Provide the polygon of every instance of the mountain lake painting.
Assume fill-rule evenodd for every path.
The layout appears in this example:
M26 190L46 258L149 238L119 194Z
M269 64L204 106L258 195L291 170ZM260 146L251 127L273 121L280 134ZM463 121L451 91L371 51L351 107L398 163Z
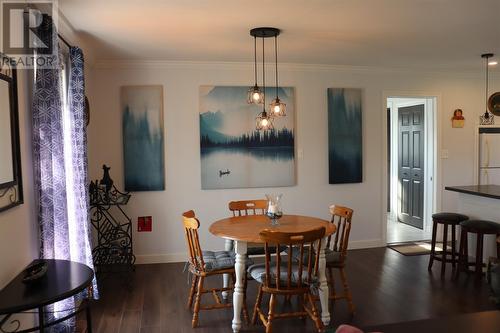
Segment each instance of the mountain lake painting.
M358 183L362 182L362 93L361 89L349 88L328 88L328 125L329 157L329 184Z
M122 125L123 129L124 175L125 191L153 191L164 190L164 141L163 118L163 86L159 85L149 86L125 86L121 88Z
M295 185L294 130L294 88L286 87L279 88L279 97L287 106L285 117L277 117L274 121L274 131L255 131L256 117L262 110L262 105L247 104L246 99L248 87L214 86L200 86L200 112L199 116L200 128L201 172L202 189L252 188L259 187L278 187ZM275 96L275 88L270 88L265 91L267 105Z

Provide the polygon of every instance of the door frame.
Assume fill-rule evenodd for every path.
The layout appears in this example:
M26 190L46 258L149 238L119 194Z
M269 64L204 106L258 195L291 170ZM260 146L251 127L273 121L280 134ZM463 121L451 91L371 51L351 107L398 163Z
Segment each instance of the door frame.
M410 98L431 101L431 105L426 105L426 113L424 117L432 117L433 123L433 137L432 141L434 150L433 154L432 173L428 172L424 174L425 180L425 185L429 184L430 177L432 177L431 188L432 186L432 199L428 200L429 196L425 196L424 209L424 231L428 231L426 229L430 223L432 213L440 210L442 193L441 188L441 161L439 157L441 148L441 117L439 117L441 106L441 94L436 92L414 91L383 91L383 103L384 116L387 112L387 108L391 108L391 119L394 112L392 112L393 107L388 102L388 98ZM387 203L388 193L387 185L388 181L387 177L389 166L387 160L389 154L387 144L388 136L387 119L385 115L382 119L382 179L382 191L381 195L382 199L382 239L384 244L387 244L387 220L389 216L387 211L388 201ZM426 164L428 160L427 155L427 143L425 148ZM426 130L426 140L430 132ZM391 212L394 212L394 208L391 204ZM391 183L391 188L398 185ZM390 164L394 163L393 157ZM393 176L391 169L391 177Z
M430 232L426 212L429 206L432 207L433 194L431 190L431 195L426 194L427 187L433 183L427 175L429 170L433 170L433 165L428 165L429 157L433 153L428 151L428 143L433 141L429 137L430 132L429 127L433 128L433 119L426 112L433 109L432 101L431 103L428 98L413 98L389 97L395 100L387 102L390 106L391 118L390 127L391 125L391 163L388 168L392 180L399 180L399 135L399 108L415 106L424 104L424 165L422 179L424 186L424 203L422 219L424 232ZM400 193L398 181L393 181L391 184L390 195L391 219L398 219L398 215L400 208L400 200L398 200Z

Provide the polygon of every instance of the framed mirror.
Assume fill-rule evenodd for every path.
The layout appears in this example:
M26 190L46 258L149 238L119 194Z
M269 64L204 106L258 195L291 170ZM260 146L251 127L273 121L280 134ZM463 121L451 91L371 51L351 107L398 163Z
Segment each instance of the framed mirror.
M488 102L488 110L496 116L500 116L500 92L496 92L489 97Z
M17 85L17 72L10 58L0 52L0 212L21 204L23 203L23 198L20 148Z

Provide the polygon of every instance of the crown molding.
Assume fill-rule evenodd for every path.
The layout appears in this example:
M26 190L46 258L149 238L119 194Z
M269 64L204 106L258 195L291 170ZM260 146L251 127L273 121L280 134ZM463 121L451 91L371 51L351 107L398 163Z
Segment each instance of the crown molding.
M371 73L418 74L421 76L438 76L468 78L480 78L484 76L483 71L469 70L459 71L418 68L384 67L335 65L321 64L281 63L278 70L288 71L307 72L315 72L319 71L326 72L342 72ZM237 70L253 70L254 62L228 62L206 61L181 61L159 60L136 60L103 59L94 61L92 69L129 69L133 70L140 69L197 69L201 68L206 69ZM496 72L490 72L490 77L495 78L500 78L500 73ZM268 64L269 69L274 69L274 64Z
M75 29L71 23L61 11L59 6L57 9L58 13L58 25L57 27L58 31L71 45L80 47L84 53L86 65L93 69L95 62L95 57L90 46L82 39L80 35Z

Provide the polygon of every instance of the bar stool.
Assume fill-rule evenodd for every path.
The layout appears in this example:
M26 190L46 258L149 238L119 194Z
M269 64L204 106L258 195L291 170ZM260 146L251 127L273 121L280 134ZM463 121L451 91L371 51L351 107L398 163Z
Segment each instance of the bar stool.
M461 231L461 235L458 267L455 278L458 278L459 274L462 269L468 271L468 266L475 266L475 271L476 279L481 279L482 275L483 261L483 247L484 235L500 235L500 224L491 221L481 220L468 220L460 223ZM468 262L468 233L472 233L477 235L477 242L475 262ZM497 242L497 254L500 254L500 246Z
M463 221L468 220L468 216L462 214L447 212L440 213L432 214L433 222L432 237L431 246L431 250L428 268L429 272L432 268L433 262L435 260L441 261L441 275L445 275L446 263L451 263L454 268L458 260L457 261L458 254L456 251L456 226ZM443 224L443 250L436 252L435 250L437 234L437 229L439 224ZM448 226L451 226L452 236L452 240L451 251L447 251L448 233ZM451 259L447 257L451 254Z

